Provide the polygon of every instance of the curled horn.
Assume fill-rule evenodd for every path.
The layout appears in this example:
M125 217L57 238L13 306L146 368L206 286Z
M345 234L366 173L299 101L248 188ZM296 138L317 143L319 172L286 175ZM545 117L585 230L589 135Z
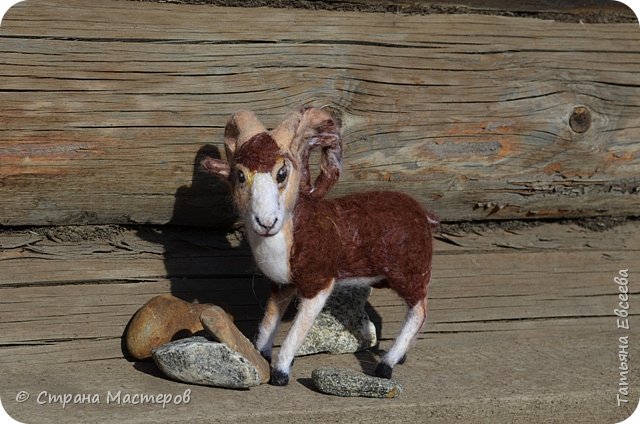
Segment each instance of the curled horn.
M224 139L225 151L227 156L227 160L230 163L240 145L255 135L266 131L266 129L253 112L245 110L240 110L230 117L225 128Z
M337 181L340 175L342 166L342 140L340 134L340 128L335 119L324 110L315 108L306 108L299 112L300 116L292 145L292 151L296 153L301 162L301 174L300 191L317 198L323 197ZM309 160L310 152L316 148L321 148L320 172L312 185L309 167Z

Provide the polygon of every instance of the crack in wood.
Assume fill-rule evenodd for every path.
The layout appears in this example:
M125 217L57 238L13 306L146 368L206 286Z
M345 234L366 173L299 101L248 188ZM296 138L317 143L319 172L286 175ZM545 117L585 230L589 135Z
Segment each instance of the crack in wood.
M87 342L94 342L101 341L118 340L122 337L76 337L74 338L46 339L28 340L21 341L16 343L0 343L0 349L14 348L19 347L44 346L49 346L62 344L72 342L82 341Z
M502 318L494 319L463 320L457 321L438 321L437 324L487 324L505 322L503 323L516 322L541 321L566 320L582 320L602 318L606 317L611 318L613 314L595 314L593 315L561 315L551 316L529 317ZM640 316L640 312L635 314L630 313L629 316Z

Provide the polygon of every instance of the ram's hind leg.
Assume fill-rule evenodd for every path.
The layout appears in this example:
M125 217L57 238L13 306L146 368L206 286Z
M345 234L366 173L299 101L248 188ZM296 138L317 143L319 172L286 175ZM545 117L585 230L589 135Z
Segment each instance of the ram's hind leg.
M403 326L392 347L386 354L378 365L375 371L376 376L384 378L391 378L393 368L396 364L404 362L408 350L412 342L417 336L427 318L427 299L426 296L414 305L410 306Z

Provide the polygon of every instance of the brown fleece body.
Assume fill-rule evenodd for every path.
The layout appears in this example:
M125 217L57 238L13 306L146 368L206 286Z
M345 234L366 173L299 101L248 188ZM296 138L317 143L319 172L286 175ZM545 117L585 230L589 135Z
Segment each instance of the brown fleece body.
M389 287L398 293L411 307L425 298L431 271L432 245L431 230L426 211L413 199L405 194L394 192L365 192L330 200L314 198L301 194L294 213L293 243L290 260L291 274L293 283L302 297L311 298L328 286L333 278L367 277L384 276L385 280L374 287Z

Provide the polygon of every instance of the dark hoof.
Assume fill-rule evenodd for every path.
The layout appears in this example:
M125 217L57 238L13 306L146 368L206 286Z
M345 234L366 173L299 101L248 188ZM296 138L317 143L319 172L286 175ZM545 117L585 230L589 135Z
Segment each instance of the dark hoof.
M390 379L392 375L393 368L387 364L383 362L382 362L380 363L379 363L375 370L375 374L376 376L381 378Z
M405 355L407 354L403 355L401 359L397 363L401 365L405 363L407 359L407 355Z
M273 369L271 373L271 377L269 383L270 385L277 386L285 386L288 384L289 380L289 375L279 370L275 369Z

